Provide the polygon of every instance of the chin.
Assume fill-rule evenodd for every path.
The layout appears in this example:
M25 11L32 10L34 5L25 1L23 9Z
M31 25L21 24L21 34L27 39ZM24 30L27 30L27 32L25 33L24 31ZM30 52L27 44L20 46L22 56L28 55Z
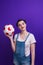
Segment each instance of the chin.
M20 30L23 31L25 31L25 29Z
M25 31L27 29L24 28L22 29L21 30L21 31Z

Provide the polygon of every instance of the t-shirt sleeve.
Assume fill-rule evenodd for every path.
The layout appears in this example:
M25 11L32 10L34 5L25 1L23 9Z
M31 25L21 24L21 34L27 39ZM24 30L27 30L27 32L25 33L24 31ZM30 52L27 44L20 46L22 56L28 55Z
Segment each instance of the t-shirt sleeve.
M17 35L16 33L14 36L14 41L16 41Z
M34 35L32 33L30 37L30 42L31 44L36 43L36 40Z

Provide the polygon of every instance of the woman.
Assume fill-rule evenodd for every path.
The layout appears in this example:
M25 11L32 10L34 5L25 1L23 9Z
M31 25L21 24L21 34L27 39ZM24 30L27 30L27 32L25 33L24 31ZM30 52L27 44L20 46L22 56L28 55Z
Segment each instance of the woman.
M19 20L18 20L16 24L17 26L21 31L20 33L16 34L15 33L14 40L13 39L13 35L11 36L6 35L8 38L9 36L10 42L11 40L11 45L14 52L14 62L13 60L14 64L15 65L34 65L35 59L35 45L36 41L34 35L31 33L27 31L26 26L26 21L21 19ZM30 51L31 53L31 59L30 57ZM30 61L31 60L31 63Z

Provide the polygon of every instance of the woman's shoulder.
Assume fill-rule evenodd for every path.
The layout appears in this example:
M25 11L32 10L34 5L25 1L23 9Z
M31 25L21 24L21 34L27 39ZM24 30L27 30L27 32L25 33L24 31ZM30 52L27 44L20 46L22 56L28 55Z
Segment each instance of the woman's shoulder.
M30 36L30 37L34 37L34 34L30 32L28 32Z
M17 36L19 34L17 33L13 36Z
M18 37L16 36L20 33L17 33L13 36Z

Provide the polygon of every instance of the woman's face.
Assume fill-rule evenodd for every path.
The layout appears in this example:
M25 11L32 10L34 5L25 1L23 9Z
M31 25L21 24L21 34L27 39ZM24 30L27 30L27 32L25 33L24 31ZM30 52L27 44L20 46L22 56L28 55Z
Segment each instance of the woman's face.
M24 21L20 21L19 23L18 21L18 26L21 31L27 30L26 29L26 23Z

